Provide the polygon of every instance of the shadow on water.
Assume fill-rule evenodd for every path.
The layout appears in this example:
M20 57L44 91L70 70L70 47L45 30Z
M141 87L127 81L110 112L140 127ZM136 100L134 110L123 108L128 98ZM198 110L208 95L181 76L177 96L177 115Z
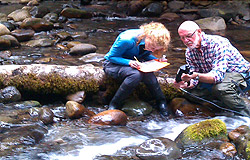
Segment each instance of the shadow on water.
M0 159L20 159L25 160L34 159L48 160L46 159L57 160L69 160L78 159L90 160L99 155L112 155L129 156L134 154L132 147L139 145L147 139L154 137L165 137L174 140L181 131L188 126L194 123L200 122L203 118L197 117L193 119L187 119L181 118L177 119L163 120L157 115L150 115L147 120L139 121L129 121L127 126L92 126L86 123L84 119L66 121L62 121L48 126L43 126L49 131L39 144L24 146L20 148L14 149L9 152L9 156L4 156ZM106 54L118 34L123 31L130 28L137 28L141 24L158 20L153 18L141 18L129 17L127 18L110 18L106 19L102 18L90 19L69 19L70 23L75 24L78 29L71 29L65 25L63 31L67 31L73 35L77 35L81 32L86 32L88 36L87 40L76 36L75 40L80 42L89 43L97 46L97 53ZM24 47L16 49L11 49L12 55L7 62L2 62L2 64L11 63L15 60L16 64L31 64L42 58L53 57L53 60L47 64L68 65L81 65L85 63L80 61L78 56L71 56L66 52L53 46L45 48L36 48ZM163 22L170 31L172 39L171 46L166 54L171 65L168 68L161 71L162 74L168 73L170 77L174 77L179 67L185 63L184 52L185 47L180 40L177 34L177 28L181 22ZM241 51L250 51L250 45L249 29L228 25L227 30L218 32L206 31L211 34L218 34L226 37ZM250 126L250 119L243 117L233 117L216 116L225 122L229 131L241 125L245 125ZM49 6L52 10L60 8L66 2L60 1L45 1L40 4ZM4 10L7 14L14 10L22 7L22 5L0 5L0 11ZM37 33L36 36L40 36L49 37L61 30L51 30L53 31ZM4 123L0 123L0 133L12 128ZM197 155L187 156L186 159L200 159L198 152ZM216 153L208 151L206 154L214 155ZM250 54L243 55L249 60ZM1 141L1 149L4 149L4 145ZM102 107L98 112L104 110ZM94 65L102 65L98 63ZM123 149L129 147L131 149Z

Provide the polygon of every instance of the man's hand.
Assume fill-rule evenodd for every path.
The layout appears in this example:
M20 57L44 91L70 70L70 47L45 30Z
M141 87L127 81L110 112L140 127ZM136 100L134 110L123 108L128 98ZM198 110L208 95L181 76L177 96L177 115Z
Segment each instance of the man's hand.
M193 88L194 86L191 82L189 86L188 83L189 82L181 81L178 83L175 81L173 84L174 87L178 89L181 88L185 89L186 88Z
M182 80L186 82L189 82L192 78L193 80L194 75L193 74L189 75L191 74L187 74L183 73L181 77Z
M138 69L141 67L141 62L136 61L134 60L130 60L129 64L130 66L130 67Z

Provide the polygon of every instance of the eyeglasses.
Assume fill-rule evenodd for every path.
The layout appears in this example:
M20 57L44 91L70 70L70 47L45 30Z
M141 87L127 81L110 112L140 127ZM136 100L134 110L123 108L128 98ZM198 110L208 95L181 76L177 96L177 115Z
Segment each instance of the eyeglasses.
M180 38L184 40L185 39L191 39L197 30L197 28L191 35L189 34L185 36L180 36Z

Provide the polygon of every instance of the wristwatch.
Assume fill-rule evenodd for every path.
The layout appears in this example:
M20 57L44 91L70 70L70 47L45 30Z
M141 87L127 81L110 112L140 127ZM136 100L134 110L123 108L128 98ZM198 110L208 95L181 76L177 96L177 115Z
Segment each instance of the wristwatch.
M195 80L199 80L199 74L197 74L197 77L196 75Z

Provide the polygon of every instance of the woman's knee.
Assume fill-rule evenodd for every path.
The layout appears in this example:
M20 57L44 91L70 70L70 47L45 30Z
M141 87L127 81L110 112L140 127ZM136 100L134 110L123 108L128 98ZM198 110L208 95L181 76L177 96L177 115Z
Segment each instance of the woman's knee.
M121 71L119 74L119 75L123 80L124 78L125 83L133 85L133 84L135 85L141 81L143 76L143 73L137 70L138 69L134 69L130 67L122 70Z

